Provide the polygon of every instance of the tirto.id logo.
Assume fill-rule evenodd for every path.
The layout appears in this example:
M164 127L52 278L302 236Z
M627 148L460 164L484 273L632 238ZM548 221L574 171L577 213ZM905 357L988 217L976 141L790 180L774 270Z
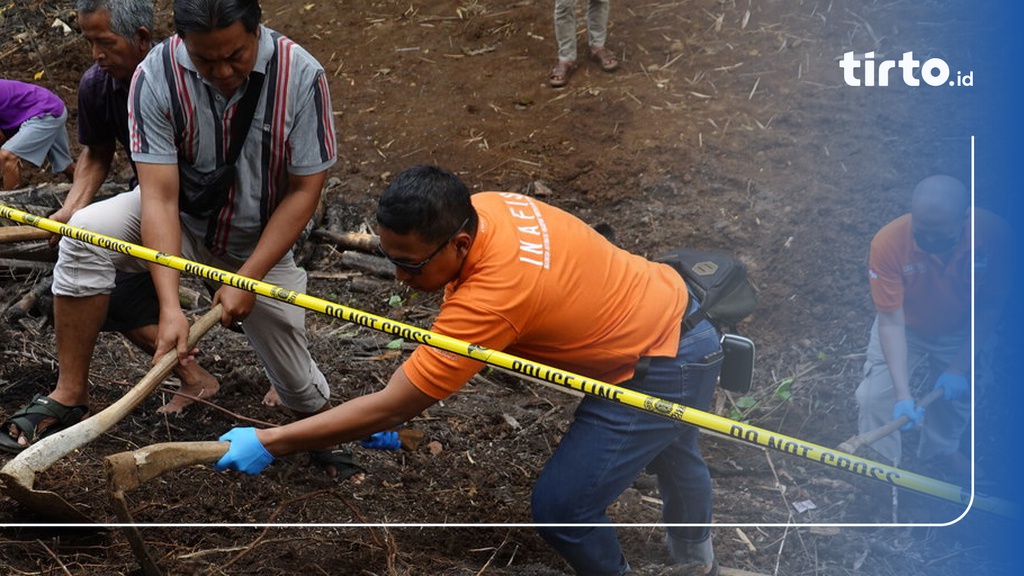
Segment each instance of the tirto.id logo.
M962 72L957 70L955 79L951 78L950 66L942 58L931 58L922 62L914 58L913 52L905 52L900 60L883 60L876 62L874 52L866 52L862 60L856 58L853 51L845 53L840 62L845 82L848 86L885 87L890 85L890 75L895 74L905 85L913 87L920 86L922 81L928 86L937 87L942 85L969 87L973 86L973 71ZM899 68L900 72L894 72L894 68Z

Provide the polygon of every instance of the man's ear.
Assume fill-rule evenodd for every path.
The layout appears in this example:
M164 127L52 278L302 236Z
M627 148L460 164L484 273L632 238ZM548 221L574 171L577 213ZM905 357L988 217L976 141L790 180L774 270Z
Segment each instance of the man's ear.
M474 241L474 236L466 232L460 232L453 240L457 253L461 257L465 257L468 253Z
M152 46L153 42L152 32L143 26L136 29L135 36L137 47L144 52L148 52Z

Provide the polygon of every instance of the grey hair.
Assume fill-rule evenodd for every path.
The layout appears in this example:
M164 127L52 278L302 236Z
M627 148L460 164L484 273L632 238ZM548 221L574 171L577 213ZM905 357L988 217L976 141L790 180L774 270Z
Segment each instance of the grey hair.
M144 28L153 32L154 26L154 8L152 0L76 0L76 11L87 14L108 10L110 17L110 27L112 31L128 41L133 41L139 28Z

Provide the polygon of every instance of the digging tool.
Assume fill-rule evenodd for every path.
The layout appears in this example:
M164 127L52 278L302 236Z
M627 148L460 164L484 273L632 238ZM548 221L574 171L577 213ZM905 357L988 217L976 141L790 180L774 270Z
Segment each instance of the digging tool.
M50 238L51 234L44 230L22 226L5 226L0 228L0 244L5 244L35 240L42 240Z
M55 462L69 453L86 445L121 420L140 403L167 377L178 362L176 351L172 350L163 356L135 386L120 399L97 414L83 420L79 423L36 442L20 453L0 470L0 479L5 493L22 504L46 517L64 522L83 523L93 523L91 519L55 492L33 489L36 474L43 472ZM189 332L188 345L192 346L221 319L222 307L218 304L194 323Z
M1014 518L1018 512L1014 503L965 490L958 486L736 421L540 363L521 358L349 307L171 255L0 205L0 216L184 272L291 304L491 365L510 369L517 372L710 431L721 433L736 440L772 449L871 479L965 506Z
M885 437L894 432L911 420L905 415L901 415L899 418L866 433L854 436L841 443L837 448L844 452L853 453L859 448L864 445L869 445L880 439ZM935 389L923 397L915 406L924 408L943 395L943 389Z
M215 462L227 452L230 442L172 442L151 445L135 450L108 455L104 460L104 467L107 480L108 495L115 513L120 521L124 523L123 530L145 576L162 576L162 572L146 546L130 512L124 493L166 472L192 465Z

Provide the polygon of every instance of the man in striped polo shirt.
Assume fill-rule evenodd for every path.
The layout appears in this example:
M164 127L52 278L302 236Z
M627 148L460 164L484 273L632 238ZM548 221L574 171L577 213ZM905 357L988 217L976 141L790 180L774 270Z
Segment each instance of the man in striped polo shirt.
M295 265L291 249L318 204L328 168L337 161L330 93L322 66L298 44L261 24L261 9L257 0L175 0L173 9L176 34L153 49L134 73L129 96L130 146L140 185L134 190L78 210L69 224L200 262L300 292L306 291L306 273ZM96 337L105 316L116 270L145 270L145 262L64 237L54 275L53 292L60 372L55 390L6 422L0 444L16 449L77 421L88 411L87 373ZM229 286L220 286L213 299L224 307L222 325L240 324L284 406L302 418L330 408L328 383L308 352L302 309ZM155 358L175 349L182 364L192 363L195 351L187 348L188 323L178 301L179 271L152 264L150 268L159 301L159 326ZM181 200L191 176L226 172L230 174L214 187L194 187L197 194L222 189L205 211L191 210ZM313 454L314 460L334 471L351 459L340 450L326 450ZM236 123L242 126L251 118L247 132L238 136ZM229 150L242 144L232 163Z

